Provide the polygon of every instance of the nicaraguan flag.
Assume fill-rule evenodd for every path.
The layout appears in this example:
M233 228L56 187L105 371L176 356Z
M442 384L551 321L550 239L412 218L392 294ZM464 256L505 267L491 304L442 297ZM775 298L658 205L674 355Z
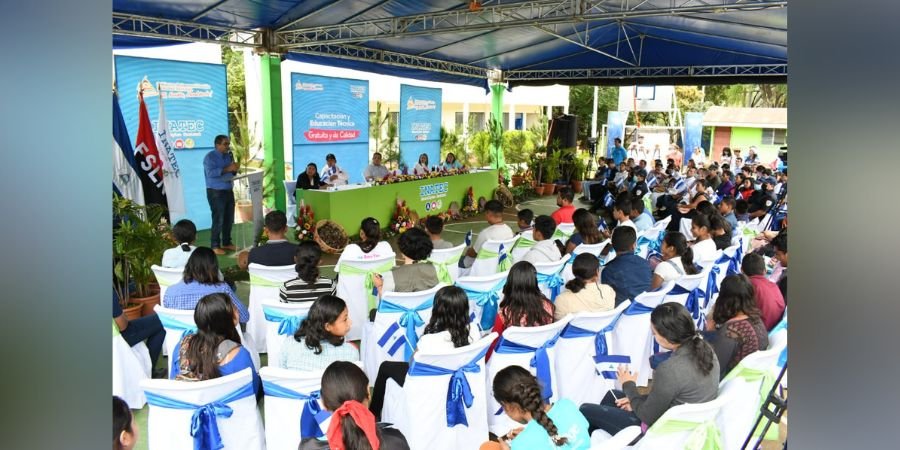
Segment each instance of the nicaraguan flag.
M611 193L607 192L605 195L604 200L604 207L606 208L610 208L615 203L615 199Z
M140 205L144 205L144 198L142 186L136 168L134 153L116 94L113 93L113 166L113 187L120 195L131 200Z
M168 126L163 103L163 95L159 94L159 110L156 134L156 145L163 167L163 177L168 207L171 221L174 222L185 216L186 212L183 189L183 178L176 159L175 150L172 138L168 130Z
M648 189L651 189L657 185L658 183L657 177L655 175L651 175L649 179L647 181Z

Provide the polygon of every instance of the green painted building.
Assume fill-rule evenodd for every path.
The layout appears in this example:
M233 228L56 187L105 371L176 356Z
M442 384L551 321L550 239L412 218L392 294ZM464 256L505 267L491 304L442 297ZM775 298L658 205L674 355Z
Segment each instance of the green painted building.
M787 108L745 108L713 106L704 115L703 126L711 129L710 153L714 161L720 161L723 147L730 147L732 151L739 150L742 157L746 157L751 146L755 147L761 163L768 164L776 159L781 147L787 146Z

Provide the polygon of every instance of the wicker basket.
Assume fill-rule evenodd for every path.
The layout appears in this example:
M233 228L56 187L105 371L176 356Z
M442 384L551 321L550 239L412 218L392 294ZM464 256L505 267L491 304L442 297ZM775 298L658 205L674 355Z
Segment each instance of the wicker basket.
M340 253L346 246L349 242L349 239L345 230L339 223L325 219L317 221L313 238L317 242L324 252L332 254ZM323 241L319 235L319 229L326 224L336 227L344 235L344 245L338 249L330 246Z

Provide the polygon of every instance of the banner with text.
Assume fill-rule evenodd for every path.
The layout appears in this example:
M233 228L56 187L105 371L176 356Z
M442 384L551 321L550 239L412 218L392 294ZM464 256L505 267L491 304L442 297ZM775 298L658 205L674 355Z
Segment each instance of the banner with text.
M693 157L693 151L701 146L703 114L702 112L686 112L684 119L684 124L685 128L684 133L684 161L683 166L687 166L687 162Z
M399 138L403 161L411 171L418 161L421 154L427 154L429 167L440 165L440 136L442 101L442 90L438 88L430 88L401 84L400 89Z
M608 111L607 128L606 156L611 158L612 150L614 147L614 139L618 137L624 142L624 127L625 119L628 113L629 112L613 111Z
M206 187L202 164L203 159L208 152L214 150L214 139L217 134L229 135L225 66L220 64L197 63L125 56L115 56L116 83L120 105L129 136L133 139L137 136L139 117L138 86L143 86L145 102L154 132L158 132L159 101L156 97L161 95L164 100L169 142L174 146L176 159L183 181L184 204L187 213L184 217L194 222L198 229L208 229L211 225L211 217L206 194Z
M321 173L325 164L326 154L333 153L337 160L337 165L347 172L350 183L363 182L362 172L368 164L369 132L369 81L291 73L291 97L293 152L293 179L311 163L315 163Z

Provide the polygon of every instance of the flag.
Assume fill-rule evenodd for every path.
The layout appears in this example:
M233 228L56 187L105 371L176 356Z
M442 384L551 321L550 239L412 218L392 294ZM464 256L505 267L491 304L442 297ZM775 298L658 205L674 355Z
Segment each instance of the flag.
M141 182L136 169L134 154L116 94L113 92L113 189L120 195L131 200L140 205L144 205L144 197Z
M612 207L615 202L615 199L611 193L607 191L607 192L604 197L604 208L608 208Z
M156 133L156 146L163 165L163 179L170 217L173 222L184 216L186 213L184 201L183 186L183 179L176 159L175 150L168 128L163 102L163 96L159 94L159 108L158 121Z
M140 97L138 135L136 140L134 157L137 164L137 171L143 186L144 197L146 204L159 204L167 207L167 202L164 185L162 160L156 147L156 139L154 135L145 102L141 92Z

